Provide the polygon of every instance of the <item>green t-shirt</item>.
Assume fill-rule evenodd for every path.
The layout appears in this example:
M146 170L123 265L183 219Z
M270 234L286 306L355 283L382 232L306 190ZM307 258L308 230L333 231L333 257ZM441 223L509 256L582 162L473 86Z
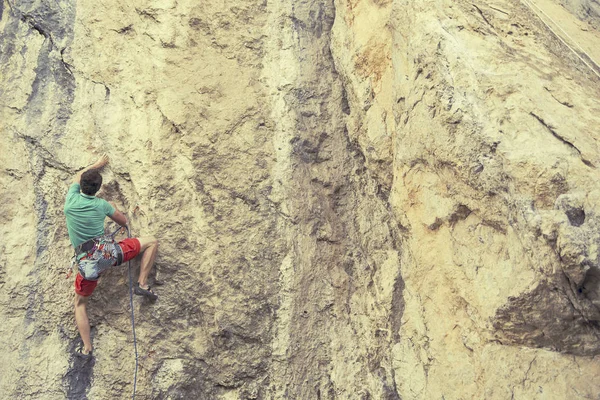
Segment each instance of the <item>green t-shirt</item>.
M74 247L88 240L98 236L104 235L104 220L106 216L112 216L115 211L114 207L109 203L103 199L80 193L80 184L74 183L69 188L66 198L64 210L69 237Z

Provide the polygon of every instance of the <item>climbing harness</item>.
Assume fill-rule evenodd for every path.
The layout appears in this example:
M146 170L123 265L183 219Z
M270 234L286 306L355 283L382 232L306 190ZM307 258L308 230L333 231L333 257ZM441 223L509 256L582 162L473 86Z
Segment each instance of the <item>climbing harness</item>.
M115 243L114 236L121 230L120 226L116 231L111 234L97 237L89 240L76 247L75 252L75 262L82 277L87 280L94 281L99 279L101 273L113 266L121 264L123 259L123 254L121 248Z
M137 343L135 329L134 313L133 300L133 280L132 276L131 259L128 262L129 286L130 303L131 313L131 320L133 336L135 359L134 384L132 396L132 400L136 399L135 398L137 381L138 363L138 358ZM126 226L128 238L132 238L131 237L129 226Z
M521 0L541 21L545 26L577 56L599 79L600 77L600 73L597 71L600 70L600 66L595 61L556 21L555 21L542 9L535 3L531 0ZM555 31L540 15L534 8L534 7L538 9L544 16L561 30L579 49L590 61L597 69L593 67L576 51L558 34Z

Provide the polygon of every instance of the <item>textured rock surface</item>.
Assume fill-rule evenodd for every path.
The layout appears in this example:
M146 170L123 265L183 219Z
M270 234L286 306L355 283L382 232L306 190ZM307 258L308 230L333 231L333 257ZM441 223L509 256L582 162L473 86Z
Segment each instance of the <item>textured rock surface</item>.
M237 0L232 2L148 1L98 3L2 0L0 11L0 183L2 204L0 216L0 392L4 398L120 399L131 394L134 363L129 315L126 268L107 272L89 306L96 361L82 366L69 355L78 340L72 313L72 281L64 278L71 250L61 210L70 177L105 150L111 158L101 195L120 204L130 217L134 234L155 234L161 242L155 278L160 299L155 305L135 298L140 365L138 388L139 398L264 399L596 398L600 393L600 264L599 111L600 83L592 71L543 25L525 2L359 0L268 2ZM583 42L592 56L600 47L597 13L579 14L578 7L592 8L598 3L539 2L549 14L572 12L562 19L570 37Z
M596 0L561 0L559 3L578 17L578 18L591 24L597 29L600 25L599 19L600 17L600 3Z

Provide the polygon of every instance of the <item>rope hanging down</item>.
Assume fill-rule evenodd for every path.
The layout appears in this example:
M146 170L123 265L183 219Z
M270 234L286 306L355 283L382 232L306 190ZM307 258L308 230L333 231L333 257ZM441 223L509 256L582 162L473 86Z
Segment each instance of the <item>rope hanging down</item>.
M541 21L544 25L576 55L598 78L600 78L600 74L598 71L600 67L588 53L555 21L545 12L536 4L531 0L521 0ZM565 41L561 35L557 34L555 30L546 22L534 8L534 6L542 13L568 37L579 49L594 65L596 68L592 67L586 60Z
M137 383L138 360L137 343L135 328L134 311L133 302L133 280L132 275L131 260L129 260L128 263L129 287L131 318L135 358L134 383L133 391L132 396L132 400L136 399L135 398ZM117 234L124 228L119 226L113 233L109 235L113 240ZM124 226L127 230L128 238L132 238L131 237L129 226Z
M138 360L137 343L135 329L134 315L133 296L133 281L132 276L131 259L128 262L129 286L130 303L131 313L131 321L132 327L134 348L135 358L134 386L133 388L132 399L133 400L135 399L137 380ZM129 226L126 226L128 238L132 238L131 237Z

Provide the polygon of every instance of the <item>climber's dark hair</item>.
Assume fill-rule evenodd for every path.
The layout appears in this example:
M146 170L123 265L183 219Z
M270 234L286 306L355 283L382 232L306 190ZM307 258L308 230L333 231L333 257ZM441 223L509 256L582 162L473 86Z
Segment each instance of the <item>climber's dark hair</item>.
M87 171L82 174L80 182L81 190L84 194L92 196L99 190L102 184L102 176L96 169L92 169Z

